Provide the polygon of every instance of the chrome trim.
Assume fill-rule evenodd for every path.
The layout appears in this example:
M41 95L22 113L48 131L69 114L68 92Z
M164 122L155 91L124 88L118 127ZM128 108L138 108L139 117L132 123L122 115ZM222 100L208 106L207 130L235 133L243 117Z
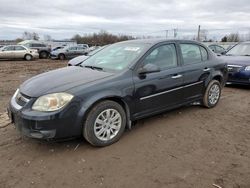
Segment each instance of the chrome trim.
M144 97L140 98L140 100L144 100L152 97L158 96L163 94L170 93L170 92L185 88L195 85L202 83L204 82L202 81L198 81L198 82L190 84L176 88L162 92L154 94Z
M23 107L21 106L18 104L17 105L16 98L17 94L18 96L19 90L18 88L12 97L11 100L11 105L17 110L19 110Z
M228 65L228 67L231 67L240 68L244 66L236 65Z
M30 101L30 100L26 98L19 92L18 93L16 97L16 99L19 99L27 103Z
M174 79L180 78L183 76L179 74L175 76L170 77Z
M208 68L203 69L204 72L210 71L212 69Z

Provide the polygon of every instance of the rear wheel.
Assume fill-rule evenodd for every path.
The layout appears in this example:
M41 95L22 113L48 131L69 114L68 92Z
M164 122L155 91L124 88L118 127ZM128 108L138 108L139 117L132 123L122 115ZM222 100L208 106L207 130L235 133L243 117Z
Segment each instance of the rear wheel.
M216 80L212 80L208 85L206 89L205 93L203 97L203 105L208 108L212 108L212 107L216 106L219 101L221 94L221 86L220 82Z
M107 146L119 140L123 133L125 128L126 122L126 115L124 110L121 105L113 101L107 101L109 100L98 103L94 106L90 111L87 116L83 130L83 134L86 140L91 144L95 146Z
M58 57L60 60L64 60L65 59L65 55L63 54L59 54Z
M26 54L24 58L27 62L28 61L32 60L32 56L28 54Z

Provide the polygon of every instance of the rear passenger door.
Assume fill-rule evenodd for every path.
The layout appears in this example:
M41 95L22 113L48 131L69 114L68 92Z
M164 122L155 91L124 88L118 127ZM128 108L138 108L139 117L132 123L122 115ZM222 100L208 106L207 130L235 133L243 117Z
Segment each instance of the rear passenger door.
M182 59L183 81L183 93L184 101L190 101L194 99L196 99L202 96L203 95L204 85L205 80L209 77L211 70L208 53L206 49L198 44L192 43L180 43L179 45Z
M67 50L66 54L67 58L73 58L77 56L77 47L71 47Z
M84 47L77 47L77 56L84 55L86 54L86 48Z
M26 54L26 49L24 47L20 46L15 46L15 53L14 54L15 58L24 58L25 52Z

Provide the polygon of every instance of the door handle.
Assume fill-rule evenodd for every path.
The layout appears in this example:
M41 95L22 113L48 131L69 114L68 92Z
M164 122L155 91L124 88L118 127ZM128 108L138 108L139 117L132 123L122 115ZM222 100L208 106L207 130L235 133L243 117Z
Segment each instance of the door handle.
M176 75L174 75L170 78L177 79L182 77L182 75L178 74Z
M210 71L210 68L207 68L207 67L202 70L205 72Z

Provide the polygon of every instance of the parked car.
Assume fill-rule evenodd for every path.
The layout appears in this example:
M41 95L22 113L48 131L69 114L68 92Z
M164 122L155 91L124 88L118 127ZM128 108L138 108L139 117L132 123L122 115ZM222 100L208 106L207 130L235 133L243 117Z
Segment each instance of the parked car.
M5 46L1 48L0 49L0 59L24 59L28 61L38 58L39 56L37 52L37 50L28 49L27 47L20 45L7 45L9 46Z
M226 49L225 49L221 46L217 44L212 44L208 46L212 51L218 55L222 55L226 53Z
M224 61L228 63L228 68L229 74L228 79L228 83L239 84L250 85L250 42L243 42L241 43L240 43L231 48L225 55L226 56L221 56L222 59L224 59Z
M98 53L90 57L79 66L66 67L38 75L24 82L16 91L10 102L8 111L13 123L21 133L33 138L44 139L53 139L75 137L83 135L88 142L95 146L106 146L118 141L124 131L125 127L130 127L132 121L143 118L198 101L208 108L215 107L219 101L222 87L223 87L227 76L227 66L205 46L200 43L194 41L178 40L133 40L118 43L108 46Z
M66 46L66 47L51 52L51 58L54 59L58 59L62 60L67 59L71 59L81 55L86 55L88 52L85 47L75 46Z
M51 51L51 52L54 51L61 49L62 49L66 46L56 46L58 47L54 47Z
M39 54L39 58L48 58L50 54L51 50L51 47L41 42L37 41L31 41L27 40L27 41L20 42L19 44L25 46L30 49L35 49L37 50Z
M68 62L68 66L77 66L79 65L89 57L95 54L100 51L108 45L105 45L105 46L97 48L94 50L93 50L86 55L79 56L72 59Z

